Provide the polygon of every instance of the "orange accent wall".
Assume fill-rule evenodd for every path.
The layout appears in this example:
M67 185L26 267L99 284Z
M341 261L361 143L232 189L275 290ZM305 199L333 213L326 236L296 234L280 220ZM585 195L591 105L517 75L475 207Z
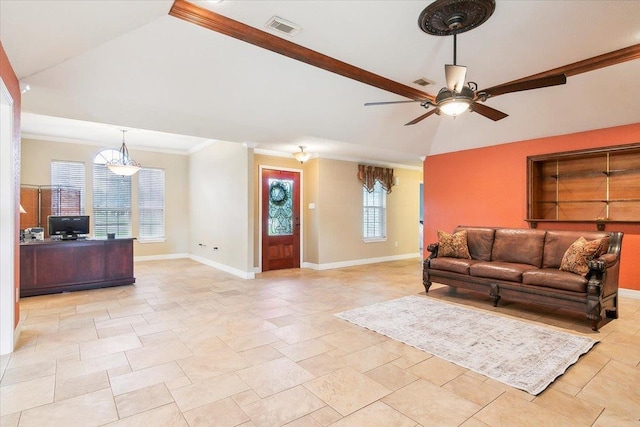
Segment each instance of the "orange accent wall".
M640 123L629 125L511 143L426 157L424 164L424 235L425 245L437 241L437 230L441 229L450 232L458 225L477 225L528 228L528 223L524 221L526 217L526 178L527 156L640 142ZM621 231L625 233L622 247L619 285L623 288L640 290L640 224L606 224L607 231ZM539 229L595 230L595 224L554 224L538 223Z
M19 185L20 181L19 177L20 157L20 126L21 96L19 82L0 41L0 75L10 94L13 100L14 113L13 134L12 142L14 146L15 166L16 173L14 194L16 206L19 206ZM18 208L16 212L15 222L16 226L15 233L15 257L14 261L15 281L15 293L19 296L19 274L20 270L19 265L19 227L20 221ZM15 326L17 326L19 319L19 306L17 302L15 305Z

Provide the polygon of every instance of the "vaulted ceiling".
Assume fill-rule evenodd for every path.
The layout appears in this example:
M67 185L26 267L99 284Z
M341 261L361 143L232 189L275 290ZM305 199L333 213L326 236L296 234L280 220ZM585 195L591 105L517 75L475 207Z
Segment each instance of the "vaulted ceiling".
M121 127L131 129L126 142L131 147L168 149L186 152L206 141L215 140L257 144L258 149L291 154L301 144L317 156L419 166L420 156L640 122L640 63L638 59L570 77L565 85L509 94L487 100L486 104L510 115L497 123L473 112L454 118L434 115L411 127L404 124L426 112L419 103L363 107L366 102L404 100L401 96L346 78L170 16L171 0L110 1L0 0L0 39L21 82L32 87L23 97L23 134L66 141L90 141L118 147ZM453 62L453 38L427 35L418 28L418 15L431 1L224 1L218 4L199 0L192 3L400 83L434 95L444 84L444 64ZM467 79L485 88L640 43L640 1L496 1L496 10L484 25L458 36L457 63L468 66ZM293 38L264 27L266 22L275 15L298 24L303 30ZM411 82L423 76L436 84L423 88Z

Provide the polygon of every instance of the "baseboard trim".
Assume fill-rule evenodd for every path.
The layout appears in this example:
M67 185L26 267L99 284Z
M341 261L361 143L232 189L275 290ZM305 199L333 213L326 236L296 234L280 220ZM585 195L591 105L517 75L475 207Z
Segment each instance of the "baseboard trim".
M217 269L231 274L238 277L245 279L255 279L255 273L252 271L243 271L211 260L198 256L189 253L189 258L193 260Z
M187 253L171 254L135 257L133 261L149 261L188 258L201 263L244 279L255 279L255 274L261 273L260 267L255 267L250 271L244 271L195 255ZM395 255L391 256L372 258L343 261L323 264L318 264L307 262L302 263L301 268L304 268L321 271L354 266L402 260L415 258L421 260L421 253L411 253L409 254Z
M160 255L140 256L134 257L134 262L143 261L154 261L158 260L177 259L188 258L190 257L188 253L179 253L177 254L166 254Z
M163 260L176 259L190 259L231 274L244 279L255 279L255 272L252 271L248 272L242 271L214 261L195 255L188 253L179 253L177 254L169 254L145 256L140 256L134 257L134 262Z
M305 262L302 264L302 268L306 268L320 271L354 266L378 263L382 262L395 261L416 258L421 259L420 253L412 253L408 254L397 255L373 258L361 259L337 262L332 263L320 264Z
M636 299L640 299L640 290L636 290L621 288L619 288L618 292L619 296L629 298Z

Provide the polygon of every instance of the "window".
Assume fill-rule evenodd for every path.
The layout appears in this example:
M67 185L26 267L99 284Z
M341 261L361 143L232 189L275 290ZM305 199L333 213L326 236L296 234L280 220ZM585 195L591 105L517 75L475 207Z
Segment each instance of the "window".
M380 182L376 180L372 192L368 192L366 188L362 187L363 201L363 239L366 241L378 241L386 239L386 192L383 188Z
M103 149L94 157L93 172L93 228L95 237L106 237L108 233L115 233L117 237L132 237L131 213L131 176L118 176L105 167L106 162L119 157L119 152L114 149Z
M51 214L58 215L80 215L84 214L85 206L85 166L83 162L60 161L51 161L51 182L52 186L51 193Z
M164 239L165 235L164 215L165 183L165 174L163 169L151 169L143 168L138 173L138 196L139 218L139 230L138 235L140 240L147 240Z

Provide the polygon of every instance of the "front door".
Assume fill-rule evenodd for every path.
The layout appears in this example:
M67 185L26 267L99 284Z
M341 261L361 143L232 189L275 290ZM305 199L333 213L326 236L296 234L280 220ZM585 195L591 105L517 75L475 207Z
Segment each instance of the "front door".
M299 190L300 174L296 172L263 169L262 177L262 271L300 267L300 218Z

